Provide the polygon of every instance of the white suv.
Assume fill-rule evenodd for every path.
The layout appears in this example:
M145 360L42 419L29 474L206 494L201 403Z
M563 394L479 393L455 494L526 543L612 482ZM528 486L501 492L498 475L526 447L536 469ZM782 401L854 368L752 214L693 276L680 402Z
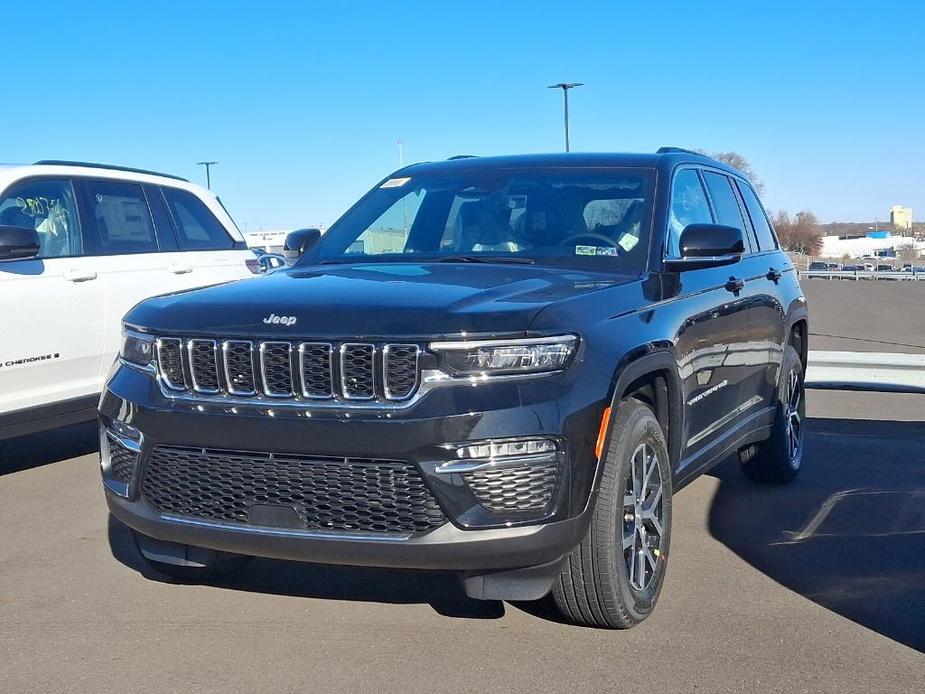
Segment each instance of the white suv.
M0 167L0 439L94 418L101 385L119 349L121 318L134 304L150 296L254 276L255 257L216 195L181 178L133 169L71 162L43 161L32 165Z

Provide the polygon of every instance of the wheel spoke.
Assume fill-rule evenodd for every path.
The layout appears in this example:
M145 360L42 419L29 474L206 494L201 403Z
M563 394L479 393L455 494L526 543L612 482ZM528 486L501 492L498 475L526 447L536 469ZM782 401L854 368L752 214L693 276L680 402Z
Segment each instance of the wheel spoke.
M644 589L646 585L645 562L645 558L644 543L639 543L642 545L635 555L637 562L637 579L636 584L639 589Z
M644 557L648 562L651 567L652 572L654 574L656 567L656 562L655 558L651 552L651 548L645 543L643 545Z
M634 507L635 503L635 494L625 494L623 498L623 503L624 509L630 507Z
M624 531L622 544L622 548L624 552L634 546L637 532L634 524L628 533Z

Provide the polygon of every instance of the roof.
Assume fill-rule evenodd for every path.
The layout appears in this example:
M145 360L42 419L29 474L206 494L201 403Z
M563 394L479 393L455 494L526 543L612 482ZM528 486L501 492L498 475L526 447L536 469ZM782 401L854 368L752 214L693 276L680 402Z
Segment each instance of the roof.
M400 170L404 173L419 173L504 168L580 168L584 167L593 168L624 167L655 168L661 166L672 166L684 162L704 164L738 174L742 174L719 161L698 153L678 148L661 148L657 153L596 153L572 152L527 154L488 156L475 156L453 157L448 160L436 162L425 162L409 165Z

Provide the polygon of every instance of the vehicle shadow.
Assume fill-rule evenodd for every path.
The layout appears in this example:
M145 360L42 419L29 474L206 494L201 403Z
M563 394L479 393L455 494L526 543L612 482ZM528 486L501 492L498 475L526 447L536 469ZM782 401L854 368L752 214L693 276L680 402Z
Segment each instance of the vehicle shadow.
M0 441L0 476L46 465L99 451L98 429L96 421L91 421Z
M471 619L496 619L504 616L504 604L499 601L474 600L466 596L458 579L449 573L322 565L266 559L254 559L243 571L232 577L207 579L206 584L222 589L307 598L400 604L429 604L438 614L449 617ZM147 579L164 583L178 583L148 566L141 557L126 526L110 514L108 530L109 544L114 557L123 564L139 572Z
M749 563L783 585L822 606L905 645L925 652L925 445L925 422L911 422L809 418L803 470L794 485L779 487L753 485L742 476L734 459L727 460L710 473L721 481L709 511L709 530L713 536Z

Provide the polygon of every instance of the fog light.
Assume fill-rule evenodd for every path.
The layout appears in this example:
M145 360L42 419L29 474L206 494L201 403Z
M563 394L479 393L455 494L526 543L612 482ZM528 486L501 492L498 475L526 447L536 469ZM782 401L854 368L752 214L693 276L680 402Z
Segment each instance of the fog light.
M461 459L492 459L528 456L555 452L558 448L555 440L538 438L540 439L527 439L508 441L493 441L459 446L456 450L457 457Z

